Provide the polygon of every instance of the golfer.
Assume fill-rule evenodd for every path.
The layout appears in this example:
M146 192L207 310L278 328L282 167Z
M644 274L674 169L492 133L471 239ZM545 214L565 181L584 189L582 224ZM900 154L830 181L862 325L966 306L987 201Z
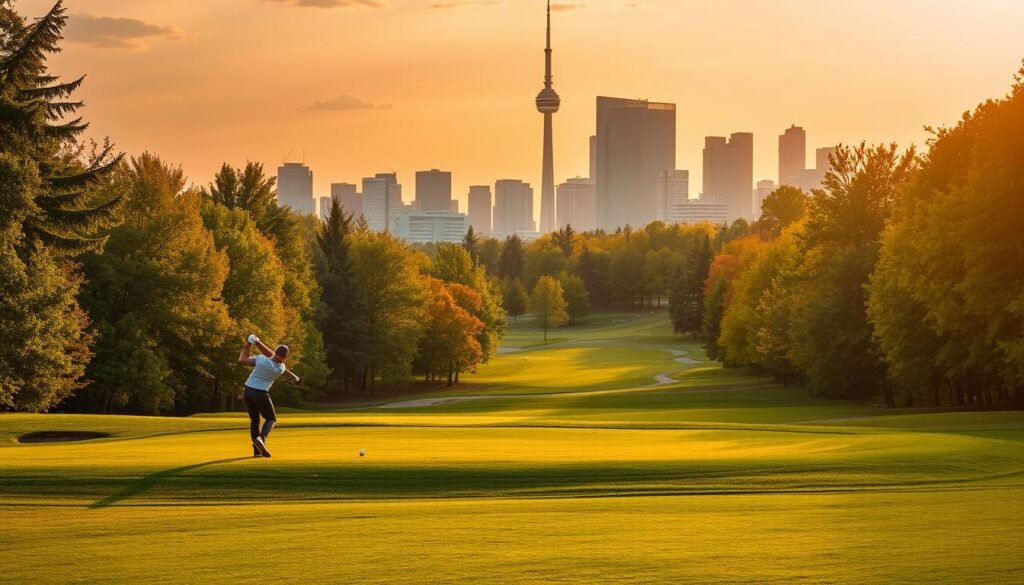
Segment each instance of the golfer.
M279 345L273 352L254 335L250 335L243 345L238 362L254 367L244 386L244 400L250 419L250 431L255 457L272 457L266 445L267 438L276 423L276 414L270 395L270 389L276 379L286 372L285 361L289 353L288 345ZM250 356L250 349L254 344L262 355ZM264 420L262 430L260 426L261 415Z

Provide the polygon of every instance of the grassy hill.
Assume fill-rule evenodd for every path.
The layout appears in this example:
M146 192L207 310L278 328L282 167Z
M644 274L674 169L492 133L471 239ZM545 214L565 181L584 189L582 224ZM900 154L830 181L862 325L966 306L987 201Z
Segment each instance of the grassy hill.
M891 411L864 404L817 400L746 371L725 369L705 361L698 343L671 336L664 313L598 315L582 326L557 330L546 346L527 324L513 328L499 357L456 387L396 398L388 404L345 410L285 411L269 442L274 459L252 459L244 416L230 413L182 419L59 415L0 415L0 556L7 583L266 583L485 583L704 582L723 583L1002 583L1020 579L1024 555L1017 541L1024 530L1024 412ZM25 444L19 438L38 431L103 433L105 437L81 442Z

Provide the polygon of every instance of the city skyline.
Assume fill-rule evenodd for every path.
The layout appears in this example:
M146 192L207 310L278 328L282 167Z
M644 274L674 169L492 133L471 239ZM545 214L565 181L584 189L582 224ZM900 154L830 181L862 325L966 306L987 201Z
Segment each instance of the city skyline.
M205 185L222 163L261 162L268 168L302 160L314 170L314 196L329 195L331 183L350 182L391 168L409 183L418 169L443 168L453 171L453 196L464 210L469 186L512 176L540 186L541 152L536 146L543 122L529 98L536 90L537 15L545 2L463 3L448 9L428 9L429 2L394 1L377 8L310 9L289 3L228 0L208 6L98 0L72 7L67 49L52 60L56 74L90 73L81 91L93 126L114 139L119 149L135 156L148 148L181 165L194 184ZM1016 31L1024 19L1024 8L1012 2L863 4L855 7L792 2L773 7L750 3L724 15L699 4L650 1L632 9L624 2L559 3L559 90L565 101L554 134L557 182L588 174L588 139L594 132L594 96L612 94L679 104L676 169L689 169L691 185L702 184L701 149L705 137L739 131L754 133L754 180L777 179L777 136L793 123L808 129L808 148L862 141L924 144L923 125L954 125L965 105L1001 93L1018 62ZM986 31L964 43L940 44L931 39L964 30ZM260 46L268 33L290 48L273 54ZM21 0L19 7L37 15L49 7L42 0ZM345 51L334 51L331 39L344 39ZM873 26L847 26L856 20Z

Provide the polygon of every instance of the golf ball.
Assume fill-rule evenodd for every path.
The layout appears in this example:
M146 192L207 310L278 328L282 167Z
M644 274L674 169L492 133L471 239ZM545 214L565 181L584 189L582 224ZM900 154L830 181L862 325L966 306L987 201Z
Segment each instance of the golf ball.
M366 449L360 449L359 451L359 455L360 457L365 456L366 451L364 450Z

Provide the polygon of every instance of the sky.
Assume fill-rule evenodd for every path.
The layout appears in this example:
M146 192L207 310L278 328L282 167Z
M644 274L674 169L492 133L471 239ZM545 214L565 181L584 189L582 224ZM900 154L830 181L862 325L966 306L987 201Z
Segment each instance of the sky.
M453 194L464 206L468 186L514 177L533 183L538 210L543 118L532 103L542 84L545 0L66 0L70 16L63 53L52 60L52 71L66 77L89 75L80 93L93 138L109 137L129 156L150 150L181 166L194 183L205 186L222 163L262 162L272 175L283 160L304 162L313 169L315 195L328 195L331 182L353 182L378 172L397 171L407 202L414 196L414 171L438 168L453 172ZM1006 94L1024 57L1024 3L1020 0L698 0L558 0L553 14L554 82L563 104L554 121L556 181L588 174L588 137L595 131L595 97L601 95L677 103L677 168L691 170L691 197L700 192L703 137L745 131L754 133L754 179L777 179L777 136L793 123L806 128L811 166L815 147L863 141L923 145L928 136L923 127L951 125L981 101ZM38 15L48 10L52 0L19 0L14 4L21 14Z

